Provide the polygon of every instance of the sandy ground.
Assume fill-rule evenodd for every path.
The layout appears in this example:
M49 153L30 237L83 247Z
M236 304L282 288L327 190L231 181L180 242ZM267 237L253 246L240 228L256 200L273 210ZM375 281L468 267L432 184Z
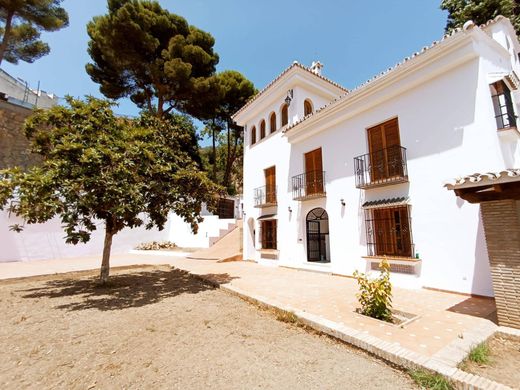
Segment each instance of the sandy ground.
M520 339L511 337L501 336L495 336L489 340L490 354L490 364L481 366L472 362L465 362L464 370L485 377L514 388L520 389Z
M279 389L283 388L314 389L416 389L408 376L357 350L323 336L310 333L293 325L277 321L272 313L260 309L168 266L141 266L113 271L111 290L97 287L89 271L53 276L0 281L0 389L133 389L156 388L201 389Z

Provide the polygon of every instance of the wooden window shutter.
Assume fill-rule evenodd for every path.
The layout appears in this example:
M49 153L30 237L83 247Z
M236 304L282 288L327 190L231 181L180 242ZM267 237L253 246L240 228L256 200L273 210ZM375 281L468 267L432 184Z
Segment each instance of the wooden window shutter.
M395 118L384 123L368 129L368 139L372 180L376 181L396 176L403 175L403 169L402 153L400 145L400 137L399 132L398 119Z
M265 120L262 120L261 124L260 125L260 139L261 139L265 138L266 134L266 127Z
M323 177L322 156L322 152L321 148L305 153L305 167L306 179L305 179L307 195L315 194L323 192Z
M264 170L266 187L266 203L275 203L276 201L276 167L274 166Z
M272 113L270 117L270 132L272 133L276 131L277 129L276 118L276 114L274 113Z
M252 145L256 143L256 127L253 127L251 130L251 143Z

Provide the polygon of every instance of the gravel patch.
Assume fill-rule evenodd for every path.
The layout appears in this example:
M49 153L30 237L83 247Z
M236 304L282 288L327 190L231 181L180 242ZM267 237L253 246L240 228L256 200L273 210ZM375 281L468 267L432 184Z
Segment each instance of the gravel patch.
M407 375L358 350L324 336L308 332L294 325L278 321L273 313L262 310L236 297L215 288L184 272L165 266L138 266L115 270L112 277L112 285L109 289L96 286L96 272L84 272L4 281L0 282L0 389L141 389L146 388L211 389L275 389L286 388L309 389L417 389Z

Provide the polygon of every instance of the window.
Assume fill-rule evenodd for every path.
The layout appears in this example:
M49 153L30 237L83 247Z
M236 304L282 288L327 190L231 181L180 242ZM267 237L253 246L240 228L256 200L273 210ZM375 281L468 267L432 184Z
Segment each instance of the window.
M504 80L498 81L490 85L496 121L498 130L514 127L516 127L516 117L514 112L513 103L510 91Z
M251 128L251 145L255 144L256 142L256 127L253 126L252 130Z
M277 221L274 219L270 220L261 221L261 245L262 249L277 249Z
M313 110L312 104L310 100L306 99L304 103L304 116L306 116L312 114Z
M277 130L276 115L273 111L270 116L270 133L274 133Z
M281 113L281 118L282 116L281 123L282 127L288 124L288 106L289 105L285 104L282 106Z
M264 170L265 180L265 198L266 204L276 204L276 167L274 166Z
M403 158L401 150L398 118L393 119L368 129L367 132L369 147L371 174L371 178L373 182L377 182L396 177L402 177L404 174L403 169Z
M413 253L412 246L412 239L408 206L394 206L396 207L373 209L365 209L365 216L368 253L369 256L383 256L412 257Z
M304 155L305 163L305 178L306 192L307 196L316 194L320 194L324 192L323 187L323 181L322 152L321 148L317 149L309 152Z
M266 134L266 125L265 120L262 120L260 126L260 139L261 139L265 138Z

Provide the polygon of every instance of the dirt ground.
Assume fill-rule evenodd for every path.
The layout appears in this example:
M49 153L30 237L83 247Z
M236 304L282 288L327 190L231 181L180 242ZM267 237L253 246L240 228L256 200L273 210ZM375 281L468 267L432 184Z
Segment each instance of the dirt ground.
M217 289L181 271L165 266L140 266L113 271L111 289L97 287L92 272L84 272L4 281L0 282L0 389L137 389L154 388L203 389L274 389L285 388L308 389L416 389L407 375L357 350L323 336L310 333L293 325L278 321L271 312L263 311L239 298ZM228 275L218 275L225 280Z
M511 387L520 389L520 338L516 338L498 335L490 339L488 343L490 350L490 363L486 365L479 365L473 362L468 361L464 363L464 370L493 380L500 383L505 384Z

